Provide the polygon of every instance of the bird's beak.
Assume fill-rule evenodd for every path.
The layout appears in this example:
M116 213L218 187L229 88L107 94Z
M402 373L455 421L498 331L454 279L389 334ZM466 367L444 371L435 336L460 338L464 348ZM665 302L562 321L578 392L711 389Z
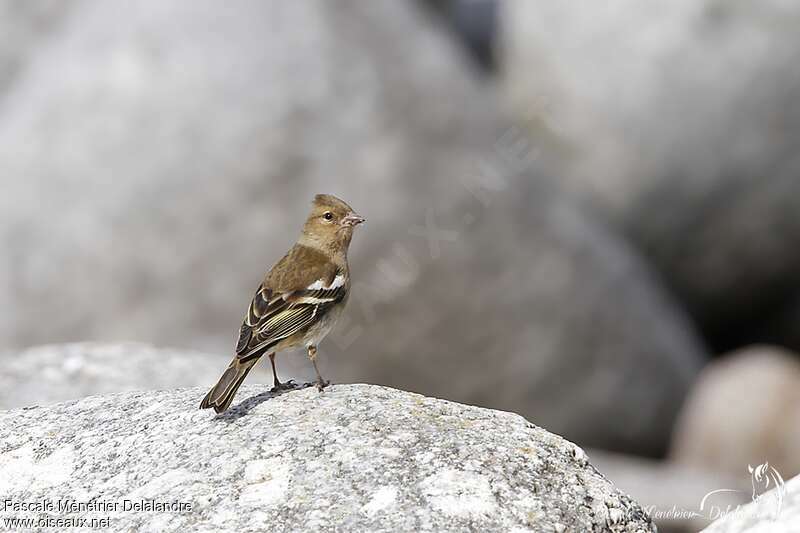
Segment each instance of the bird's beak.
M341 223L345 226L355 226L364 222L366 220L361 216L355 213L350 213L342 219Z

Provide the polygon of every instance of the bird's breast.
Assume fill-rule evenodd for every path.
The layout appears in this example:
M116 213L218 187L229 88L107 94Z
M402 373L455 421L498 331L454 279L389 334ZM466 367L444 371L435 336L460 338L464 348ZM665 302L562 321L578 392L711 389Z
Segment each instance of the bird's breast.
M312 345L316 346L322 341L335 326L343 311L345 306L346 300L338 304L327 312L318 320L310 326L304 336L303 343L307 346Z

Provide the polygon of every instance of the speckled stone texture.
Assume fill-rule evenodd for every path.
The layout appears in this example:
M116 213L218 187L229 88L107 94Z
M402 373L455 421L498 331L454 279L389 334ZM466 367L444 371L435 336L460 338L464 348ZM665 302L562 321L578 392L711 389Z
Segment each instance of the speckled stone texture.
M72 513L44 512L52 517L110 518L110 531L431 531L644 532L656 530L639 505L615 489L590 463L581 449L514 414L468 406L372 385L334 385L321 394L311 387L274 396L260 386L242 386L234 408L220 416L196 408L206 389L195 388L166 391L129 392L54 405L0 412L0 495L0 518L41 516L40 511L10 511L8 502L93 501L121 507L115 511L96 509ZM138 502L142 500L191 505L191 509L131 511L122 510L125 500Z

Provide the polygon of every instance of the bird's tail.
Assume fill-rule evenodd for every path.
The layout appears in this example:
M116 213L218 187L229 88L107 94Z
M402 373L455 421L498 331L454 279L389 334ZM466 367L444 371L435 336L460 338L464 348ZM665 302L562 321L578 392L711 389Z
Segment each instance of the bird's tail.
M212 408L218 413L225 411L231 403L238 389L252 368L260 357L256 357L243 362L235 357L223 374L217 383L208 393L202 401L200 407L201 409Z

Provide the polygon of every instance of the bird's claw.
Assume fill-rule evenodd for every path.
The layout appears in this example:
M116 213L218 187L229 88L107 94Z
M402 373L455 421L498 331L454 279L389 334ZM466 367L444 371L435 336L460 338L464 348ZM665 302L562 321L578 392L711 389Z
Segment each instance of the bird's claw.
M277 382L270 390L270 392L278 392L288 390L293 390L299 387L298 386L293 379L291 379L283 383Z
M313 382L308 382L304 383L303 388L313 387L317 388L319 392L322 392L324 388L331 384L330 380L317 380Z

